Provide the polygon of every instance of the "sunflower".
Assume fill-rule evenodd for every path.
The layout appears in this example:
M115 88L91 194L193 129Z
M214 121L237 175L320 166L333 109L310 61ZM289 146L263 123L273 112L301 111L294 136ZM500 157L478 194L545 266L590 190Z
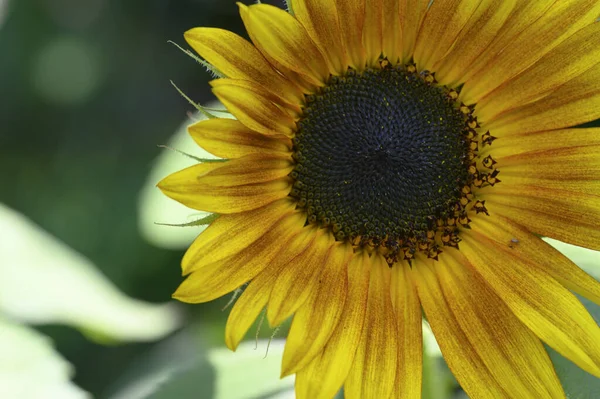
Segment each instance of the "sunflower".
M244 290L231 311L226 328L226 344L234 351L262 311L272 327L293 316L282 362L282 376L295 374L298 398L332 398L343 385L347 398L420 398L422 381L422 317L429 323L449 367L467 394L474 398L557 398L565 395L543 343L550 346L584 370L600 378L600 329L573 293L600 304L600 284L539 238L545 236L596 250L600 249L600 129L574 127L600 118L600 3L595 0L296 0L286 11L266 4L238 5L251 42L227 30L194 27L184 35L188 43L219 78L211 82L212 91L236 119L213 118L193 124L188 131L199 145L225 161L198 164L167 177L158 186L167 195L189 207L219 215L188 249L181 264L186 278L173 297L191 303L211 301L243 286Z

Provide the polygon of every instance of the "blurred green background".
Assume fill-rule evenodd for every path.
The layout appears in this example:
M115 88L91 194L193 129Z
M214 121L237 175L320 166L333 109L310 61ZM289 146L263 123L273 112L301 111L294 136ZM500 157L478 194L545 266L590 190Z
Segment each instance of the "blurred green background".
M172 40L186 47L182 32L196 26L221 27L245 35L234 0L15 0L7 2L0 0L0 92L2 96L0 111L0 202L20 213L89 260L126 295L149 302L167 302L181 280L179 264L184 250L161 248L145 239L140 231L140 195L157 157L166 151L156 146L167 143L182 123L191 122L186 114L193 109L170 85L171 79L196 102L205 103L213 100L208 84L210 77L203 67L166 41ZM107 345L93 342L75 328L52 324L35 327L54 341L56 348L75 368L74 383L95 396L110 396L147 353L173 337L156 342ZM221 310L228 298L206 305L182 306L186 315L185 326L199 326L202 347L222 346L226 313ZM155 221L180 223L186 220L166 220L161 214ZM163 235L169 235L175 228L163 227ZM1 235L12 234L4 225Z

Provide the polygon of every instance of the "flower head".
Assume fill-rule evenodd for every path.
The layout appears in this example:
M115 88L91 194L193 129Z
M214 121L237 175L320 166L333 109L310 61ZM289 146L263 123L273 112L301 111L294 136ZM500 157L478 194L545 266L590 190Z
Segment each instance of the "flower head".
M600 284L539 238L545 236L600 250L600 129L572 127L600 118L600 23L600 4L594 1L366 0L296 0L289 12L268 5L238 6L252 43L230 32L213 28L194 28L185 34L186 40L222 77L211 82L213 92L237 120L213 118L190 126L190 133L199 145L227 162L202 163L165 178L159 186L167 195L193 208L221 215L195 240L181 262L186 279L173 296L189 303L210 301L249 283L231 311L226 330L226 344L233 350L265 307L268 322L275 327L293 315L283 360L282 375L297 373L296 391L299 398L330 398L343 386L348 397L420 397L422 373L422 314L427 318L450 368L466 392L473 398L501 397L530 398L565 396L542 342L549 345L583 369L600 378L600 329L571 291L600 303Z

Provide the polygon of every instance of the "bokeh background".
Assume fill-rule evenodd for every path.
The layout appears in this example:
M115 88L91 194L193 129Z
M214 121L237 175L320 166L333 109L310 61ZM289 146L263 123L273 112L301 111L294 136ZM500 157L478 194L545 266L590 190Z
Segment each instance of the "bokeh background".
M265 325L259 333L249 332L248 342L233 356L223 348L224 327L228 312L222 310L230 298L226 297L209 304L191 306L177 303L169 298L181 280L179 264L185 248L201 228L163 226L156 223L182 224L201 216L164 199L154 186L159 179L194 161L158 145L164 144L199 155L185 134L185 126L198 118L193 107L174 90L171 80L195 101L205 105L214 101L207 84L211 77L203 67L167 41L174 41L187 49L182 33L195 26L222 27L246 37L234 0L0 0L0 204L0 386L1 398L211 398L249 398L292 397L293 380L277 380L284 331L274 332ZM439 398L462 395L442 364L434 360L428 374L433 384L428 397ZM567 247L588 266L598 266L598 256ZM30 390L32 385L43 387L42 380L66 390ZM427 346L432 359L439 359L433 340ZM275 334L267 355L266 339ZM262 1L283 7L283 1ZM589 382L584 375L578 384Z

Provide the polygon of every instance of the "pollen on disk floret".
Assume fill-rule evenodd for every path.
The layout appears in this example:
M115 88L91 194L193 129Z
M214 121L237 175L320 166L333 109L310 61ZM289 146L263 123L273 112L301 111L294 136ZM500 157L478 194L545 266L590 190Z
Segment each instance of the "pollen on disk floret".
M293 140L294 169L290 174L294 181L291 195L306 213L308 222L330 229L337 239L349 241L356 247L370 247L382 252L390 265L403 260L410 262L419 251L430 258L437 259L444 246L458 248L461 229L468 228L474 214L487 213L484 203L476 198L476 189L498 183L496 162L490 154L481 160L478 153L481 146L491 145L493 138L489 132L480 135L481 127L474 113L475 106L458 103L459 90L438 85L433 73L418 70L414 64L394 65L382 58L378 67L359 72L351 68L342 76L331 76L325 85L313 93L306 95Z

